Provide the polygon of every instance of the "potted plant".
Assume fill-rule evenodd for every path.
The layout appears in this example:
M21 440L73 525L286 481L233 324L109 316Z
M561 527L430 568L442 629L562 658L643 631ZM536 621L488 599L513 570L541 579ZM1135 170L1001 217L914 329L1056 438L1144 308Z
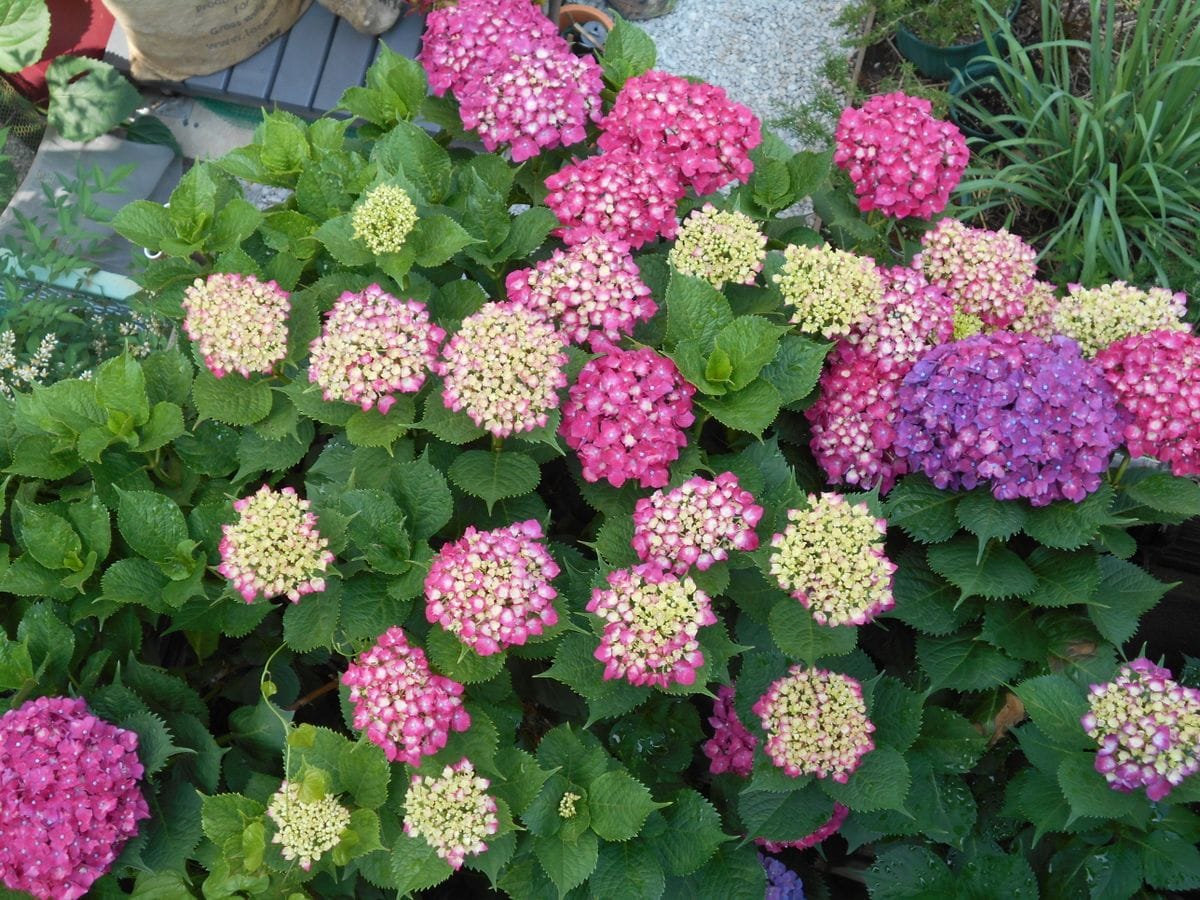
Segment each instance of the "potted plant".
M941 80L950 80L957 70L961 70L978 57L988 54L987 37L981 29L978 0L884 0L877 12L877 22L895 27L896 48L925 76ZM1011 0L1006 13L1010 22L1015 19L1021 0ZM993 39L1000 33L996 29Z

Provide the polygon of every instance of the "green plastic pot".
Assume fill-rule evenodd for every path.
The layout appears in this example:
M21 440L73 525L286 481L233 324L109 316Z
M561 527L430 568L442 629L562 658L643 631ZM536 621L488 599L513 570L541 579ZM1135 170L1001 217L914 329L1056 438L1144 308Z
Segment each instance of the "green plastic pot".
M973 92L989 87L1000 89L1000 83L995 65L984 60L977 60L968 64L953 76L947 90L951 97L950 118L965 135L990 142L998 139L998 135L991 132L985 132L973 126L963 112L961 101L970 97Z
M913 63L917 70L927 77L939 80L948 81L978 58L988 54L988 44L986 39L970 43L947 46L941 46L929 43L920 38L903 25L899 25L896 36L896 46L903 57ZM1007 17L1010 23L1014 20L1020 6L1020 0L1015 0ZM998 28L992 36L994 42L998 40L1001 32Z

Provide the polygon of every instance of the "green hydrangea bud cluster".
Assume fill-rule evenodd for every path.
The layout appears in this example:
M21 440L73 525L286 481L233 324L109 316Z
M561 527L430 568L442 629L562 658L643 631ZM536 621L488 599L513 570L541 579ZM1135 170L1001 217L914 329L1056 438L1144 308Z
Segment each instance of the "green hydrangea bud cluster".
M785 265L772 279L780 288L785 302L796 309L790 319L802 332L819 333L829 338L848 334L852 327L879 306L884 296L884 283L872 259L823 245L819 247L792 245L784 249Z
M1158 287L1144 291L1120 280L1094 289L1086 289L1078 285L1069 285L1069 294L1058 303L1053 315L1053 329L1057 333L1078 341L1084 356L1093 357L1112 343L1125 338L1158 330L1185 331L1189 328L1182 320L1186 312L1186 294Z
M987 327L981 317L959 309L954 311L953 322L952 340L957 341L983 333Z
M306 871L326 852L335 848L351 821L351 813L332 796L326 796L316 801L306 802L300 800L300 785L284 780L268 806L267 815L277 828L271 842L280 844L283 857L288 860L299 860L300 867Z
M368 192L352 211L351 220L354 238L362 241L374 254L397 253L401 251L409 234L418 220L416 206L404 189L396 185L380 184Z
M574 792L567 791L560 800L558 811L561 818L566 819L572 819L576 814L576 804L582 797Z
M752 285L762 268L765 256L767 240L750 217L740 212L719 210L709 202L702 209L693 211L681 226L676 240L669 254L669 263L682 274L702 278L719 290L727 283Z

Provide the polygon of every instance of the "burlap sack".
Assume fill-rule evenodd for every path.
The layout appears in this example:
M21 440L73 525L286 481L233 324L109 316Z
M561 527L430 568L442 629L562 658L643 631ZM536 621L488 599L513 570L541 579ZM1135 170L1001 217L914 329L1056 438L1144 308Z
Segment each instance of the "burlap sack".
M209 74L231 66L249 57L287 31L308 8L313 0L103 0L125 31L131 52L131 73L136 79L178 81L193 76Z
M336 15L344 18L359 32L370 35L379 35L391 28L398 19L404 5L403 0L319 0L320 4Z

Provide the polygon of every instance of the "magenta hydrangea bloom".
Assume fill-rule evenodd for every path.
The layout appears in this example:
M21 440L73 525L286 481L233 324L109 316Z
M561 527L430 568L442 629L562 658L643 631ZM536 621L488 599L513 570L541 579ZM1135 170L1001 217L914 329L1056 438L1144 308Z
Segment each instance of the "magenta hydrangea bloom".
M137 756L138 735L93 716L82 698L40 697L0 715L0 854L0 882L12 891L25 891L42 900L75 900L86 895L93 883L107 872L128 840L137 834L138 822L151 816L139 786L145 771Z
M1161 801L1186 778L1200 771L1200 690L1178 684L1167 669L1156 666L1147 658L1140 658L1120 668L1113 682L1090 687L1089 710L1081 720L1082 727L1100 746L1095 759L1095 768L1116 791L1129 792L1145 789L1146 795L1152 801Z
M676 206L686 193L675 170L653 157L638 155L626 148L571 162L545 180L548 192L545 203L555 214L562 225L561 236L567 244L582 243L598 231L637 248L660 237L674 238L677 232Z
M852 327L845 339L859 351L875 355L880 370L902 369L906 372L916 360L931 347L950 340L952 336L954 307L952 298L941 286L929 283L920 270L905 266L878 269L884 288L883 299L861 320Z
M896 452L943 489L970 489L988 481L997 500L1025 498L1038 507L1063 498L1079 502L1097 489L1120 439L1125 419L1100 367L1083 358L1075 341L1058 336L1047 342L1031 334L1000 331L936 347L917 362L900 387L901 416L897 424Z
M672 361L647 348L627 352L613 347L583 367L565 402L560 433L580 458L584 479L592 483L603 478L616 488L633 479L642 487L662 487L668 482L668 466L677 459L688 440L684 430L694 422L692 399L695 389L685 381Z
M951 192L958 184L967 165L969 154L965 139L953 123L934 118L930 101L896 92L872 97L860 108L847 108L842 112L835 134L834 163L849 174L863 212L876 209L895 219L914 216L928 219L945 209Z
M701 746L703 751L710 761L709 770L712 774L732 773L744 778L751 774L753 767L753 757L758 741L745 727L738 716L734 707L734 688L723 684L718 689L713 705L713 714L708 720L714 731L713 736Z
M359 293L342 293L327 315L321 336L312 342L309 381L321 386L324 399L343 401L358 405L364 410L375 408L385 415L396 401L395 394L418 392L425 381L427 371L436 361L440 344L446 333L430 320L424 304L411 300L400 300L374 284Z
M550 583L561 571L541 541L544 537L539 521L531 519L483 533L469 525L460 540L444 545L435 557L425 580L426 618L430 623L438 623L481 656L494 654L509 646L520 645L558 623L553 601L558 595Z
M958 311L980 318L987 327L1004 328L1024 315L1026 298L1035 287L1036 251L1019 237L1002 228L997 231L969 227L952 218L945 218L922 236L922 251L913 259L913 265L921 269L930 281L946 288L954 298Z
M911 362L898 363L841 341L831 353L820 379L817 400L804 412L811 429L810 449L830 482L849 484L867 491L878 486L883 493L890 491L897 478L909 471L908 460L895 454L896 424L900 414L899 391L904 377L911 368Z
M675 577L652 566L642 565L633 568L613 571L607 577L608 589L594 588L586 609L607 621L594 657L605 665L604 680L623 678L632 684L667 687L673 684L689 685L695 682L696 672L705 663L698 639L699 628L717 623L709 597L688 577Z
M702 571L727 558L730 550L752 551L758 547L759 539L754 530L764 513L750 492L741 488L733 472L723 472L712 481L697 475L669 492L655 491L650 497L638 499L633 516L634 529L632 544L641 561L682 576L693 566Z
M324 572L335 557L327 548L328 542L317 530L317 517L309 511L310 501L298 497L294 488L288 487L275 491L264 483L257 492L234 502L233 508L240 515L237 522L224 525L219 548L221 562L216 571L230 580L247 604L253 602L260 594L267 599L285 594L295 604L302 596L325 590Z
M431 673L424 651L409 644L401 628L395 625L380 635L375 644L356 658L341 678L342 684L350 687L349 700L354 705L353 721L356 728L364 730L369 740L381 747L390 762L399 761L418 767L423 756L435 754L445 746L451 731L463 732L470 726L470 716L462 704L463 685L443 676Z
M786 849L804 850L820 844L837 832L848 817L850 811L848 807L835 802L831 817L812 833L794 841L777 842L756 838L755 843L772 853L779 853Z
M1116 395L1118 404L1130 416L1121 437L1132 456L1152 456L1169 465L1174 474L1180 476L1200 475L1200 337L1184 332L1162 329L1147 334L1131 336L1110 345L1097 355L1096 360Z
M562 334L574 343L583 344L594 336L616 341L632 333L637 322L650 320L658 310L649 288L643 283L627 243L602 233L596 233L566 250L556 249L550 257L529 268L514 271L506 278L507 300L553 320Z
M605 154L624 149L665 163L680 174L683 184L694 189L698 195L709 194L735 181L747 182L754 167L748 153L762 142L761 124L748 107L730 100L722 88L706 83L694 84L683 78L660 71L653 70L626 80L609 115L603 119L598 145Z
M220 378L231 372L237 372L247 379L254 373L270 373L287 352L287 320L290 309L289 294L272 281L260 282L255 276L230 273L212 273L204 280L197 278L185 291L182 305L186 313L183 326L189 338L196 343L207 367L215 377Z
M767 734L765 751L774 764L793 777L812 775L845 784L865 755L875 748L871 735L876 729L867 717L861 686L854 678L834 672L796 665L790 668L786 676L774 682L752 708Z

